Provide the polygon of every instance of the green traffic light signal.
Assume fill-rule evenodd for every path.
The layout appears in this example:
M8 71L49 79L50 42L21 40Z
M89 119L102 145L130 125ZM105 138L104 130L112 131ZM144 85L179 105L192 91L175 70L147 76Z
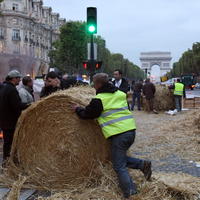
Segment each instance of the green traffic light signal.
M97 33L97 8L95 7L88 7L87 10L87 29L88 33L93 34Z
M91 33L94 33L96 29L97 28L93 25L89 25L88 27L88 31Z

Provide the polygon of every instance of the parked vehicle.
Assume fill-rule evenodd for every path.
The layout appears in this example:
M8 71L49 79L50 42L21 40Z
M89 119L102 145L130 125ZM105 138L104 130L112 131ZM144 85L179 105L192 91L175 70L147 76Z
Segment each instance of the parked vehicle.
M195 86L196 89L200 89L200 83L196 83Z
M181 78L182 82L185 86L188 90L189 89L193 90L195 86L196 82L196 77L193 75L182 75Z

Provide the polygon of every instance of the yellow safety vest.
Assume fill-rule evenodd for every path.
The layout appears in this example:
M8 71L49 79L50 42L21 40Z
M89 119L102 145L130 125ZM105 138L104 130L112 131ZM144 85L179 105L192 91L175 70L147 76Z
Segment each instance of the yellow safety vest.
M183 96L184 86L182 83L175 83L174 95L178 95Z
M102 129L104 135L106 139L114 135L116 135L127 131L136 129L136 126L135 121L131 112L129 111L126 96L127 95L119 90L114 93L102 93L98 94L95 98L99 99L102 101L103 107L103 111L101 115L97 120Z

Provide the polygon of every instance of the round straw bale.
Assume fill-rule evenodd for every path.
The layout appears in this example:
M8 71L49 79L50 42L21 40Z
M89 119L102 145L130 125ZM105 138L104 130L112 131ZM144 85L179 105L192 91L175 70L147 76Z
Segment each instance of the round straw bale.
M200 129L200 114L198 114L194 113L197 115L194 115L192 112L191 119L195 118L193 117L195 116L196 117L193 121L193 126L191 127L196 127L199 131Z
M174 99L173 92L166 87L161 85L156 85L156 91L154 99L154 109L158 111L166 111L175 109L175 104ZM144 110L147 110L148 107L144 98L143 103Z
M101 130L97 123L93 120L83 120L79 119L72 109L72 104L77 104L83 106L87 105L95 93L94 89L87 87L75 87L65 91L61 91L41 100L31 106L23 112L19 120L15 133L10 160L9 163L8 174L17 176L20 172L30 177L31 183L43 187L50 189L62 189L67 187L67 186L80 184L87 179L90 180L99 176L97 168L98 168L99 162L104 163L109 159L109 144L103 137Z

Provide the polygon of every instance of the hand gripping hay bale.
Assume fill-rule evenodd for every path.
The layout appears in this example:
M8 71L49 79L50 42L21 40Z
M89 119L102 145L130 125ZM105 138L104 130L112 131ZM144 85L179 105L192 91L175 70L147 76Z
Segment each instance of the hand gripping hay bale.
M165 86L157 85L156 86L156 91L154 99L154 109L158 111L166 111L175 109L175 105L173 92L166 87ZM147 107L145 99L144 98L143 103L144 110L147 110Z
M109 146L107 142L103 137L101 130L97 123L93 120L83 120L79 119L72 109L72 104L78 104L82 106L86 106L94 95L95 97L95 91L89 87L77 87L65 91L61 91L46 98L34 104L29 108L23 112L19 120L15 133L14 139L8 171L9 175L17 177L21 173L29 177L34 185L49 189L62 189L68 186L81 184L84 180L90 180L99 176L97 168L98 168L99 162L105 163L108 159L109 155Z

